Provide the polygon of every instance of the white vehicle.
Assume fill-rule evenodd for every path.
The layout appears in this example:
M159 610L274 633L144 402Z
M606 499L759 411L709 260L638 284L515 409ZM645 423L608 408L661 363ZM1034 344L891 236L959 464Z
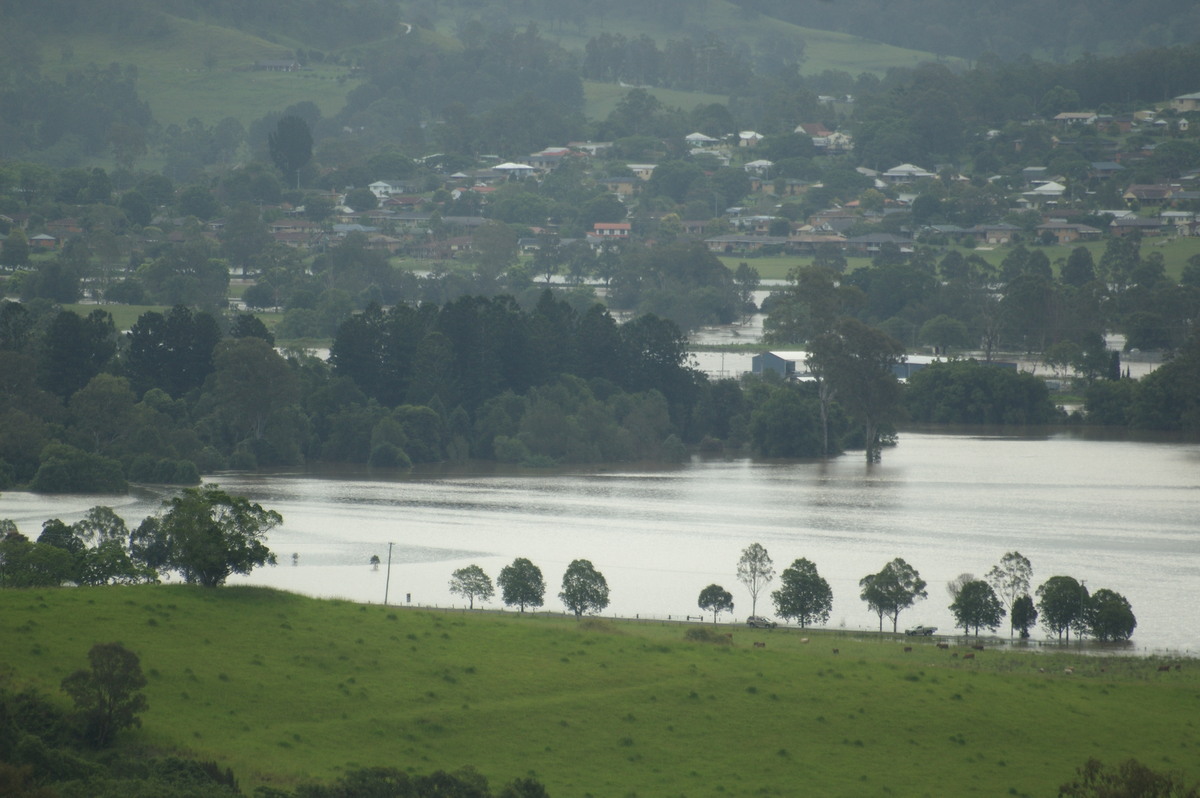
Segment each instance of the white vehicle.
M937 631L937 627L928 627L919 625L906 630L905 634L909 636L931 636Z
M747 619L747 625L752 628L776 628L777 623L766 617L762 616L749 616Z

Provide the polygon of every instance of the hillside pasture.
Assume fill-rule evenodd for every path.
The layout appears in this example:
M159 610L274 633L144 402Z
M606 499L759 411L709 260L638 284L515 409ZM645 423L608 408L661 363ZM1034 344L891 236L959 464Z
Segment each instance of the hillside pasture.
M705 795L794 795L798 782L811 794L835 796L1050 794L1091 756L1112 764L1133 756L1154 769L1180 769L1200 779L1200 695L1197 662L1188 659L1179 670L1157 671L1163 660L953 646L942 651L931 641L820 630L749 630L742 627L569 618L555 614L436 611L316 600L260 588L161 586L0 591L0 629L10 681L57 695L60 679L82 664L94 642L120 641L138 654L149 681L144 726L123 738L123 745L178 749L233 769L244 789L334 777L348 768L387 764L420 773L473 765L495 785L526 774L540 779L554 796ZM693 642L686 631L711 630Z

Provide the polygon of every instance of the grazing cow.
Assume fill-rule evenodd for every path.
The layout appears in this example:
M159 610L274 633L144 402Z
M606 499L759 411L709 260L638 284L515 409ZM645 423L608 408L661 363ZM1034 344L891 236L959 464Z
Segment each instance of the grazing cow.
M903 649L905 653L911 653L913 649L912 648L911 646L905 646L904 649Z
M974 644L973 646L972 644L972 649L979 651L983 651L985 647L981 644Z
M975 654L973 653L967 653L963 655L963 659L966 660L975 658Z
M946 643L945 643L940 642L935 645L939 649L948 650L950 646Z
M833 648L832 651L832 653L836 655L840 653L838 648Z
M1070 675L1074 673L1074 669L1071 667L1068 667L1064 668L1064 674L1069 675Z
M1156 669L1160 672L1168 672L1172 669L1170 665L1161 665Z
M810 639L806 637L802 638L798 641L802 644L806 644L810 642Z
M765 648L766 646L765 642L754 641L753 646L755 648Z

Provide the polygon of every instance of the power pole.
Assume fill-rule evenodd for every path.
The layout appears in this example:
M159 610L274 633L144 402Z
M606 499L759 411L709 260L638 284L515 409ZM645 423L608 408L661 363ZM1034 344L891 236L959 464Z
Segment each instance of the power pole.
M390 569L392 558L392 548L395 543L389 542L388 545L388 553L387 568L385 582L385 590L384 605L388 605L388 597L390 586Z

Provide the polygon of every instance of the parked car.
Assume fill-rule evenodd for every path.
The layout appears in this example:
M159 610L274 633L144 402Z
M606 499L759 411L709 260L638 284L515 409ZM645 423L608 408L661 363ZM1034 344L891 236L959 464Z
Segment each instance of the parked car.
M769 618L762 616L749 616L747 619L747 625L752 628L775 628L778 624Z
M918 625L906 630L905 634L909 636L932 636L936 631L938 627L930 627Z

